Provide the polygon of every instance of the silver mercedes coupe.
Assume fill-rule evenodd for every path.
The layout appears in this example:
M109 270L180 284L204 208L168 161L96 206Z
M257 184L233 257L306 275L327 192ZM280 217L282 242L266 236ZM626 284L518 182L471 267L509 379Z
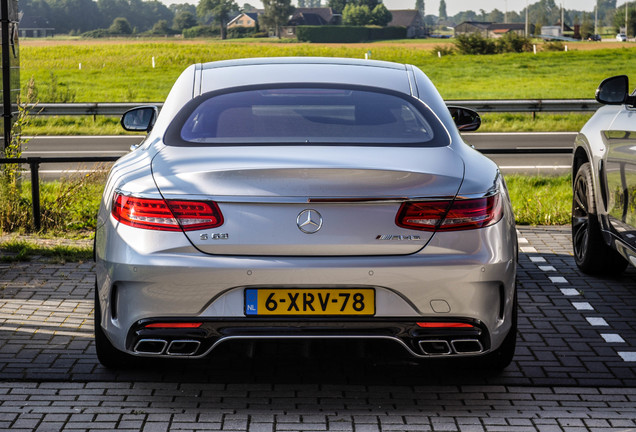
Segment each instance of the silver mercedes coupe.
M504 179L494 163L463 142L458 130L475 130L481 123L476 112L460 107L447 107L430 80L415 66L379 61L309 57L230 60L190 66L179 77L160 111L151 106L136 107L121 118L126 130L149 132L140 146L116 162L108 177L98 217L95 246L96 262L95 330L98 360L106 367L125 367L136 357L200 358L212 354L217 346L239 340L330 339L392 340L414 358L467 357L496 370L509 365L515 352L517 304L516 287L517 240L514 219Z

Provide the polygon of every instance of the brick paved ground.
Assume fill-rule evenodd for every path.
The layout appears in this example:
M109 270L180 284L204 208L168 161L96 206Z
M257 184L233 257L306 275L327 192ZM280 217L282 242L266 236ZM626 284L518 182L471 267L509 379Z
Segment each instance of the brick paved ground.
M520 330L517 355L512 365L501 375L489 375L466 364L416 363L404 358L390 346L329 344L307 346L295 343L257 345L249 356L247 346L225 347L213 360L145 363L133 370L112 372L97 365L92 338L93 263L48 264L43 262L0 264L0 430L51 431L117 430L146 431L185 430L279 431L326 430L383 431L636 431L636 270L630 269L617 279L596 279L579 274L571 258L569 228L520 227L521 249L519 270Z

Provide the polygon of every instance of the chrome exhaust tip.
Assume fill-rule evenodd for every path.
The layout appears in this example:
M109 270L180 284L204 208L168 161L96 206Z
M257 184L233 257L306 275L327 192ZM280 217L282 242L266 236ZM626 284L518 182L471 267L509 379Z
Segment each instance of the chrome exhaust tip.
M199 341L193 340L173 340L169 345L167 349L166 354L172 356L190 356L195 355L199 348L201 344Z
M483 347L480 341L476 339L461 339L457 340L452 340L451 345L454 351L458 354L478 354L484 351Z
M421 350L424 354L433 356L434 355L448 355L452 353L451 348L449 344L446 340L422 340L418 342Z
M168 345L167 341L160 339L142 339L137 342L134 348L134 352L138 354L157 355L161 355L164 351Z

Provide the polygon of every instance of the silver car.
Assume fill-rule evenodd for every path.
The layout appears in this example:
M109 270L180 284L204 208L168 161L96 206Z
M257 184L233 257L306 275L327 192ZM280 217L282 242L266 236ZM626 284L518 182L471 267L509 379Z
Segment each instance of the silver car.
M105 187L96 234L96 263L95 331L98 360L107 367L123 367L136 356L184 358L202 358L221 344L239 340L325 339L340 338L395 341L414 358L471 357L495 369L509 365L515 350L517 301L515 283L517 256L516 229L506 186L497 165L463 142L458 129L475 130L481 122L476 112L458 107L447 107L430 80L414 66L377 61L328 58L266 58L214 62L189 66L177 80L158 116L156 108L145 106L130 111L121 118L124 129L150 132L143 144L114 164Z
M622 273L629 262L636 264L636 108L636 93L630 95L628 76L622 75L605 79L596 90L596 99L606 105L598 110L580 131L575 142L572 174L573 178L572 230L573 247L576 264L584 273L609 275Z

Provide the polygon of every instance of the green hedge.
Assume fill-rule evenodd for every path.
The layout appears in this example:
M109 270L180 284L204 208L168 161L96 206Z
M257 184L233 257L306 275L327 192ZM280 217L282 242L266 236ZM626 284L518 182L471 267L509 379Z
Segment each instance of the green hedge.
M182 30L184 38L209 37L218 37L220 33L219 28L214 28L210 26L198 26Z
M296 35L298 40L303 42L326 43L352 43L373 40L402 39L406 37L406 27L381 27L367 26L363 27L357 26L296 26Z

